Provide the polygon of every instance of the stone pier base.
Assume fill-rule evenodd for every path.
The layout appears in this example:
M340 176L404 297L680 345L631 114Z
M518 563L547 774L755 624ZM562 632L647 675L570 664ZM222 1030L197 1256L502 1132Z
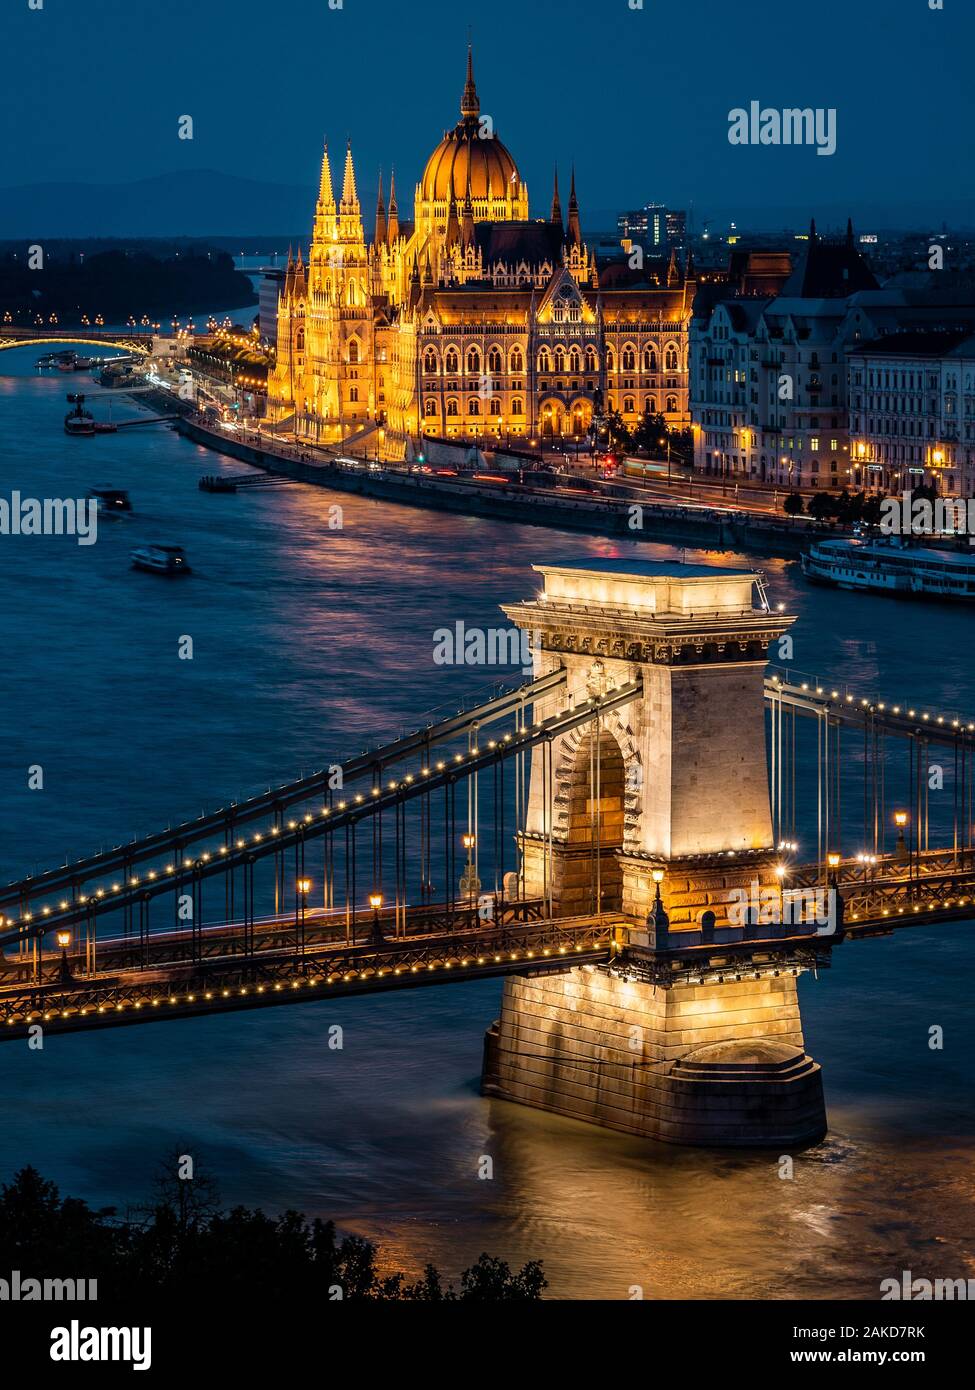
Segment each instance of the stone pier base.
M771 1146L788 1153L822 1140L827 1128L820 1067L805 1054L794 976L788 975L721 984L660 986L622 979L589 965L561 974L509 977L505 983L501 1017L487 1033L482 1086L488 1094L621 1131L671 1143L695 1146Z

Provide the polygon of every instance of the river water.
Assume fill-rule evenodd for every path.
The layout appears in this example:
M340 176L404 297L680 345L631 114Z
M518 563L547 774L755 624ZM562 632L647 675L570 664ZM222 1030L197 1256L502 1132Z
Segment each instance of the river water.
M649 1298L877 1297L879 1281L908 1269L927 1277L975 1277L975 1127L972 1102L972 925L959 923L838 948L831 971L799 981L808 1051L823 1064L831 1127L827 1142L797 1159L792 1180L779 1177L778 1157L692 1152L632 1139L478 1096L483 1031L497 1015L501 984L490 982L50 1039L41 1053L13 1043L0 1048L0 1180L30 1161L68 1192L124 1208L148 1197L155 1163L176 1144L214 1172L225 1201L319 1214L381 1242L387 1265L415 1271L431 1259L453 1278L484 1249L513 1263L542 1258L554 1297L624 1299L635 1285ZM443 625L498 626L498 604L533 592L532 563L595 556L677 557L670 549L413 510L298 486L218 497L197 491L200 473L242 470L159 426L89 439L68 439L61 430L66 378L35 374L36 349L0 356L3 495L79 497L94 483L129 489L135 514L101 526L97 545L82 547L67 538L0 537L4 645L0 689L0 869L5 879L156 827L341 758L414 724L416 715L483 687L485 671L432 664L432 632ZM933 712L975 709L970 614L806 589L792 564L763 560L772 599L797 611L795 665ZM128 569L131 545L153 539L185 545L195 574L176 586ZM328 1049L329 1024L343 1024L345 1049ZM44 789L28 791L27 767L44 767ZM343 530L328 529L329 505L343 505ZM191 634L195 659L177 660L177 643ZM928 1048L931 1026L944 1028L943 1050ZM481 1156L493 1158L493 1179L478 1178ZM138 413L116 397L115 418Z

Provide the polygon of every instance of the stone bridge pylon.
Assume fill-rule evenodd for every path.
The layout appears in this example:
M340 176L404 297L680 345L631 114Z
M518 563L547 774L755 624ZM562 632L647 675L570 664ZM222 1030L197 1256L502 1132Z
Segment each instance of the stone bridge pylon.
M488 1034L484 1088L490 1093L600 1124L677 1143L796 1146L821 1139L826 1123L819 1067L805 1055L794 973L775 968L691 983L685 974L661 982L660 953L675 943L719 942L730 925L732 904L777 885L767 766L763 683L769 648L795 620L754 602L753 572L659 562L611 560L537 567L545 586L536 599L505 606L507 616L533 636L535 678L564 667L567 682L535 708L542 720L567 705L637 683L641 692L627 704L533 752L526 821L519 838L525 895L549 898L556 916L619 911L627 920L628 946L611 968L586 967L547 977L513 977L506 981L501 1019Z

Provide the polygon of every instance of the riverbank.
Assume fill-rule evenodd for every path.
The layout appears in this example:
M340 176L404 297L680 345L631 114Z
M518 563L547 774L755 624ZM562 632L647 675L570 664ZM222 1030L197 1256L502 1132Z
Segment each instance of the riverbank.
M635 488L618 499L556 496L550 491L518 486L486 485L462 478L449 478L391 468L370 469L341 463L336 456L322 453L312 457L281 444L273 448L263 436L237 437L209 427L194 416L185 416L177 423L180 433L197 443L269 473L324 487L403 505L606 536L670 543L717 551L747 551L794 559L805 549L806 532L792 523L694 506L646 502Z

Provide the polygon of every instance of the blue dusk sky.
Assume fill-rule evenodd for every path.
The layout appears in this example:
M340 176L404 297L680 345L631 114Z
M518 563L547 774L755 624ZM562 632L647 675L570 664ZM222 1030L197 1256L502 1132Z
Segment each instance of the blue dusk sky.
M946 0L940 12L924 0L736 0L643 0L534 0L459 4L454 0L343 0L339 10L323 0L47 0L3 1L0 26L5 78L0 88L0 188L39 183L118 183L201 170L273 184L313 186L326 133L338 164L351 135L363 202L372 204L378 167L396 166L401 212L410 215L414 184L442 132L457 120L470 29L480 98L528 182L534 215L547 212L555 159L564 171L563 199L574 159L584 218L652 200L694 209L695 220L774 220L784 208L855 217L923 213L933 225L957 220L972 198L975 19L973 0ZM728 143L729 111L757 101L764 107L836 108L837 153L825 158L809 147L735 147ZM176 138L182 115L193 116L194 139Z

